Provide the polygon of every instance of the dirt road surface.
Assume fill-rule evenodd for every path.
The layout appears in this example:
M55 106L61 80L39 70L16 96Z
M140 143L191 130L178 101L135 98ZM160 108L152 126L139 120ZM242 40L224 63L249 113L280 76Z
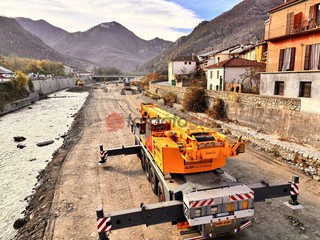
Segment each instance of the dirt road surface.
M107 167L102 168L97 165L99 158L99 145L103 144L105 148L110 148L133 144L133 136L126 124L116 131L106 120L113 112L120 113L124 120L128 115L137 116L140 102L145 99L139 94L121 94L121 87L109 84L97 86L93 90L83 109L83 129L69 151L60 153L65 154L63 164L59 171L59 176L54 189L54 195L52 204L48 204L49 208L45 218L46 224L43 239L53 240L74 239L98 239L95 210L100 206L106 211L115 211L138 207L142 204L157 203L157 198L153 193L143 171L140 166L139 160L136 155L126 156L120 156L109 158ZM247 184L256 183L262 180L269 182L285 182L290 181L293 174L299 174L301 178L300 191L300 201L305 208L301 211L294 211L288 208L283 203L289 198L278 198L255 204L255 216L253 225L235 237L223 238L244 240L253 239L265 240L274 239L311 239L309 240L320 239L320 190L319 183L291 169L273 156L259 151L249 146L246 153L229 160L225 169L237 179ZM110 240L128 239L145 240L181 239L175 226L169 223L149 227L141 226L111 232ZM119 118L119 124L114 128L123 124ZM32 210L36 206L31 206Z

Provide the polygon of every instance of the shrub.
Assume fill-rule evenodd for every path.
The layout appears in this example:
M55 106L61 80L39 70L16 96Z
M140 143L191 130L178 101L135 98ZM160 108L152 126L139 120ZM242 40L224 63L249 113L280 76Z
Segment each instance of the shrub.
M208 111L207 114L211 117L215 119L217 119L222 120L227 118L226 110L224 101L222 99L218 98L216 98L213 103L211 107Z
M199 112L204 112L206 107L205 96L205 91L203 88L195 87L189 87L186 91L183 98L182 105L183 109L188 111Z
M143 94L146 96L154 100L157 100L161 98L160 96L151 92L147 91Z
M229 100L232 101L236 102L240 102L240 96L237 92L233 92L229 94Z
M170 107L173 107L174 103L176 103L177 99L176 93L175 95L173 92L169 92L165 93L162 97L163 101L164 101L164 105L166 105Z
M16 89L20 90L21 89L25 86L27 85L28 81L28 77L21 71L16 71L15 74L15 76L11 78L11 80L16 88Z

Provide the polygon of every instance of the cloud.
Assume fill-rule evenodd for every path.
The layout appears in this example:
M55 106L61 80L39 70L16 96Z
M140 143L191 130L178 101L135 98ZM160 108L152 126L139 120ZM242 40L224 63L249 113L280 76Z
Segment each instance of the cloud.
M180 37L187 34L202 21L204 20L199 13L203 9L214 9L218 7L217 2L226 6L226 3L231 1L214 0L206 1L194 0L186 1L178 0L174 1L164 0L121 0L119 1L109 0L22 0L0 0L0 15L11 17L27 17L35 20L39 19L43 19L56 26L64 29L70 32L80 31L84 31L103 22L108 22L115 21L120 23L140 37L147 40L157 37L174 41ZM232 0L233 3L238 1Z

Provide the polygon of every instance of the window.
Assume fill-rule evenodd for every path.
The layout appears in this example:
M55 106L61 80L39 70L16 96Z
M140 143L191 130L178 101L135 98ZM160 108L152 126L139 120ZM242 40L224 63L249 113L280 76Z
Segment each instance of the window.
M294 12L289 13L287 14L286 27L286 35L291 34L293 29L294 21Z
M210 79L214 78L213 77L213 71L210 71Z
M275 84L275 88L274 95L282 95L283 97L284 93L284 82L282 81L276 81Z
M201 217L201 208L196 208L195 211L195 215L194 216L195 218L200 217Z
M216 206L212 206L211 209L211 214L213 215L217 213L218 213L218 207Z
M285 48L287 49L282 49L280 50L279 59L278 71L292 71L294 70L295 56L295 48Z
M320 25L320 4L317 4L315 7L315 11L316 21L316 25Z
M311 96L311 82L300 82L299 97L306 97L310 98Z
M185 65L187 65L187 62L184 62Z
M306 45L305 57L304 66L304 70L319 70L320 68L320 44L316 44L312 45Z
M210 90L212 90L212 84L208 85L210 86Z
M317 26L315 25L320 25L320 4L318 4L310 6L309 11L309 21L308 28L311 29L315 27Z
M217 70L217 79L219 79L219 70Z
M189 65L191 65L191 62L189 62Z

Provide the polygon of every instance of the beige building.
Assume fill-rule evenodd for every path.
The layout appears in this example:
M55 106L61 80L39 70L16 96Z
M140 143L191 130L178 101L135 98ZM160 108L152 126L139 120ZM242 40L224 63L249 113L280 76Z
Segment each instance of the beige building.
M200 59L196 56L192 55L193 56L184 56L176 58L172 60L168 63L168 80L170 85L175 85L176 83L177 78L175 77L178 75L183 75L191 73L196 71L199 60Z

